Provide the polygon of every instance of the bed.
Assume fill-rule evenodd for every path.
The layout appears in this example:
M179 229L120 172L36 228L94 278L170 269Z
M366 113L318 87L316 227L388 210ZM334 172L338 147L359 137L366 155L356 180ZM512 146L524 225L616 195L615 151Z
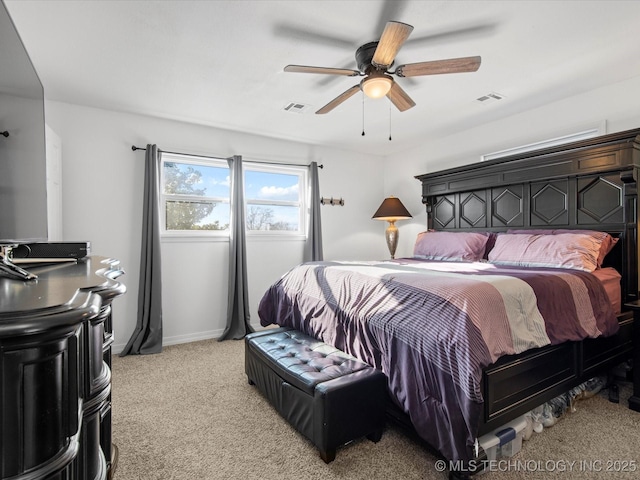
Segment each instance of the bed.
M635 317L626 305L638 299L637 233L638 224L636 179L640 165L640 130L632 130L529 153L418 176L428 215L428 242L417 239L413 257L383 262L314 262L298 266L269 288L259 305L260 323L294 327L382 369L388 379L389 415L412 430L448 460L468 462L475 457L475 439L632 356ZM596 254L596 245L584 244L589 262L561 264L537 262L541 250L516 262L509 256L525 238L552 245L571 245L569 251L581 250L568 241L588 242L591 234L614 239ZM462 239L488 239L468 258L439 257L430 249ZM593 271L615 273L607 276L617 292L607 289Z

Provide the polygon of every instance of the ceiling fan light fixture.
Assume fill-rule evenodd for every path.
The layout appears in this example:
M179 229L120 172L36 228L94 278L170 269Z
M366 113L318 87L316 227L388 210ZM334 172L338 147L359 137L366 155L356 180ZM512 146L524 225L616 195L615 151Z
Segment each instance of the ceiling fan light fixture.
M361 89L369 98L376 99L381 98L387 95L391 88L394 80L388 75L370 75L361 82Z

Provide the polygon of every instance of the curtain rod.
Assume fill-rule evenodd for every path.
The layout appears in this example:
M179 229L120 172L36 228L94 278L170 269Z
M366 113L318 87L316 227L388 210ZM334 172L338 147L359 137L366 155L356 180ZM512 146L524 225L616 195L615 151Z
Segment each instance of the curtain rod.
M307 164L291 164L279 162L260 161L254 160L247 160L247 162L252 163L257 163L278 165L289 166L296 166L307 167L311 165ZM211 156L191 154L176 152L169 151L165 151L166 153L185 156L194 157L206 158L220 160L226 160L226 158L215 157ZM133 152L134 151L139 150L146 151L146 148L138 147L133 144L131 148ZM323 165L321 163L317 168L323 169Z

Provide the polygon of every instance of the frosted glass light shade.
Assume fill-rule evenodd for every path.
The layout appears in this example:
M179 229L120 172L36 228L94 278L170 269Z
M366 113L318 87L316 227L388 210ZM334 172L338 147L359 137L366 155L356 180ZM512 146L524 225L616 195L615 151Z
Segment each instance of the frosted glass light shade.
M390 77L386 76L370 76L363 80L361 86L364 93L369 97L374 99L381 98L387 95L387 94L391 88L393 81Z

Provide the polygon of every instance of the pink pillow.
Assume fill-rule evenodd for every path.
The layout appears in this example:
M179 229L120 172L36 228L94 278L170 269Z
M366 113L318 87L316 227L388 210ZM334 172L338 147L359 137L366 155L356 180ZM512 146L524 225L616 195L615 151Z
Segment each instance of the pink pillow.
M430 260L463 261L480 261L484 255L487 242L489 238L486 234L470 232L455 232L429 231L418 234L414 249L414 256L419 256Z
M600 247L597 260L597 268L601 268L605 257L613 248L619 240L619 238L614 237L605 232L600 231L573 229L551 229L547 230L543 229L533 229L523 230L511 229L506 232L509 234L526 234L555 235L569 233L589 235L594 237L600 243Z
M594 236L575 233L550 234L502 234L497 237L494 247L489 253L488 258L490 262L498 264L532 267L567 268L591 272L597 268L597 261L601 244Z

